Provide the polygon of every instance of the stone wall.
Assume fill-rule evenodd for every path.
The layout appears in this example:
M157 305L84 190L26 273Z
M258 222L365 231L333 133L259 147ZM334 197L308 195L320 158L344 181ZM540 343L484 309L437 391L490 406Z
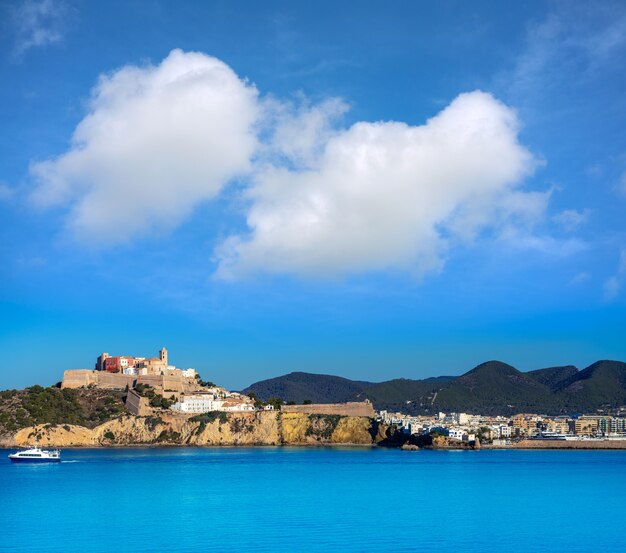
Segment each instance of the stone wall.
M513 443L508 446L490 446L490 448L497 449L583 449L587 450L600 449L612 449L621 450L626 449L626 440L588 440L580 441L558 440L525 440Z
M151 386L160 392L167 391L180 394L190 390L190 386L196 387L196 383L179 375L174 376L164 375L141 375L137 377L137 383L146 384ZM162 395L167 396L171 394L166 393Z
M107 389L124 389L127 385L130 389L133 387L135 378L133 375L125 375L117 373L110 373L102 371L97 375L97 387Z
M375 413L372 404L368 401L363 402L351 402L335 404L319 404L297 405L285 405L281 406L281 411L285 413L316 414L327 415L336 415L362 417L375 417Z
M136 376L117 373L110 373L105 371L85 370L65 370L61 388L78 388L92 386L107 389L124 389L127 385L132 388L138 383L146 384L152 386L157 391L167 397L195 390L199 387L194 379L186 378L180 375L144 375ZM165 390L169 391L164 393Z
M131 375L126 375L101 371L78 369L80 370L66 370L64 373L61 388L77 388L93 386L105 389L124 389L127 385L132 388L135 377Z
M64 371L61 388L76 388L87 387L90 385L95 385L97 381L97 371L84 369L86 370L68 370Z
M147 416L150 412L149 402L148 398L139 396L134 390L129 390L126 399L125 405L128 410L134 415L139 416Z

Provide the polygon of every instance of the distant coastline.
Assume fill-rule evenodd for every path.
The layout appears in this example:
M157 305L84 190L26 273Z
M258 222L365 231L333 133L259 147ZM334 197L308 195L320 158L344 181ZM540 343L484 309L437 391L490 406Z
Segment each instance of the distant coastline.
M500 361L485 362L459 377L444 377L415 381L403 379L376 384L326 375L294 373L255 384L241 392L228 390L202 378L194 368L181 369L170 363L169 352L163 346L155 357L101 354L96 358L95 369L73 369L64 371L63 380L53 387L32 386L24 390L0 391L0 445L6 447L37 445L53 447L266 446L322 446L344 445L394 447L406 449L626 449L626 363L602 360L581 371L568 365L523 373ZM556 415L533 407L553 405L559 413L568 406L591 405L590 410ZM445 405L460 408L442 410Z

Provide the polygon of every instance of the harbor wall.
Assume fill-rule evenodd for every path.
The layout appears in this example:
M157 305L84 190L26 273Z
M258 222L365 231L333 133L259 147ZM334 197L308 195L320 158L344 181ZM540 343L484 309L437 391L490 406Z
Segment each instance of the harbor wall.
M494 449L566 449L589 450L621 450L626 449L626 440L585 440L577 441L555 440L524 440L522 441L513 443L508 446L490 446Z

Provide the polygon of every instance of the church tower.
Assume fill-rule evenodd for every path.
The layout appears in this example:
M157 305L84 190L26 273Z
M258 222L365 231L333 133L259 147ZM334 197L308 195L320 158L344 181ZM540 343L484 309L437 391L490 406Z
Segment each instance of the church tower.
M166 367L168 364L168 353L166 348L164 346L159 352L159 356L160 360L165 364Z

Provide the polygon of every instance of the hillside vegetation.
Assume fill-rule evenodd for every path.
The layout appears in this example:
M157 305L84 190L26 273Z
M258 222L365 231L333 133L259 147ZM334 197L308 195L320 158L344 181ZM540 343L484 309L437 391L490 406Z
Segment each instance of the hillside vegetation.
M339 403L349 401L353 401L360 396L364 388L374 385L372 383L355 381L340 377L329 375L321 375L302 372L293 372L288 375L258 382L245 389L243 393L255 393L257 397L265 401L275 397L298 403L309 401L316 403Z
M536 412L555 415L577 412L607 412L626 405L626 363L615 361L599 361L581 371L573 366L553 367L523 372L501 361L488 361L458 377L440 377L421 380L399 379L378 383L355 381L334 376L298 372L255 383L245 389L245 393L252 392L265 401L271 397L281 397L284 401L330 403L370 399L376 408L415 414L431 414L440 411L508 415L523 412Z
M96 389L62 389L55 387L32 386L24 390L8 390L0 392L0 433L11 433L23 428L43 424L59 424L78 425L92 428L127 412L123 402L124 392Z

